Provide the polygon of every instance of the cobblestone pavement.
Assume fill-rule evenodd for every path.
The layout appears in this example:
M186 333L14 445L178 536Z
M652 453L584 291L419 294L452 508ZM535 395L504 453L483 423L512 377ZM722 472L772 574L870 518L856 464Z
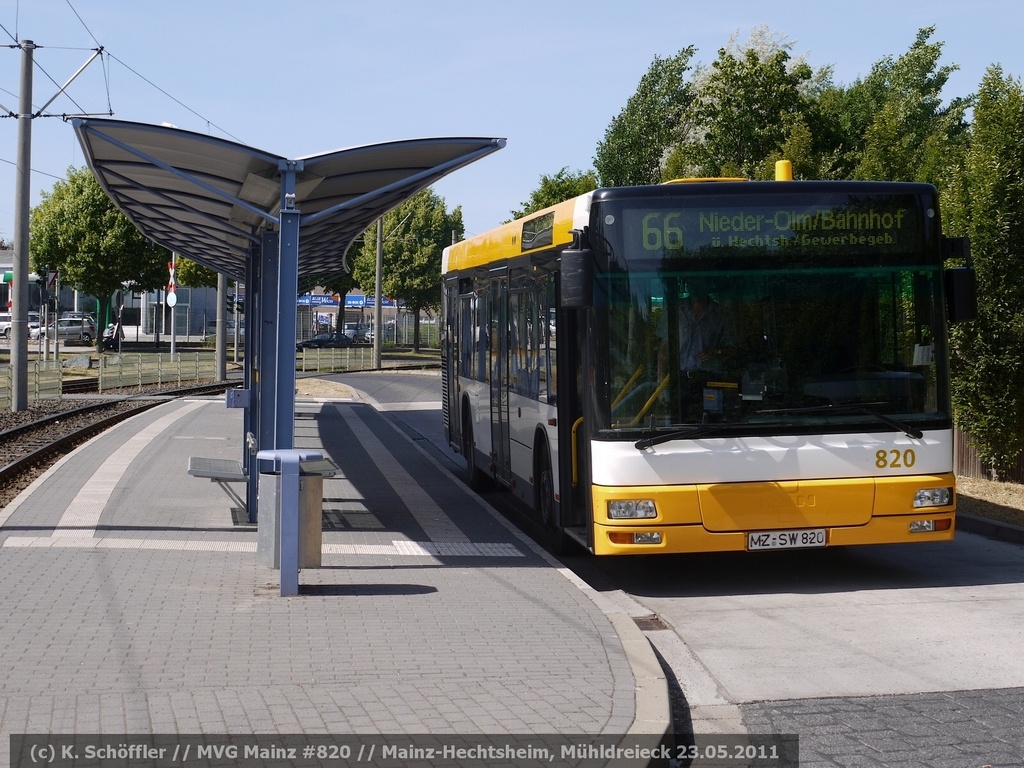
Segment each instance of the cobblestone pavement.
M861 698L834 698L776 701L740 706L751 733L798 733L800 737L800 768L981 768L1020 768L1024 763L1024 688L998 690L961 691Z

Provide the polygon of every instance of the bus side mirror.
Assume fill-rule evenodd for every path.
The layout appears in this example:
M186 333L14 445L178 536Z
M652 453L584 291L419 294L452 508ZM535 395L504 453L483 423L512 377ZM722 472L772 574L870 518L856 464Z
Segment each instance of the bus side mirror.
M977 294L975 273L971 264L970 242L968 237L950 237L942 236L941 241L942 256L944 260L951 259L961 260L968 266L947 268L944 273L947 315L948 322L953 323L974 320L977 315Z
M956 323L975 319L977 315L977 296L975 272L971 267L956 267L947 269L944 274L946 298L947 318L950 323Z
M589 249L572 247L562 251L560 272L561 278L561 307L575 309L583 309L588 308L592 305L593 282L593 252Z

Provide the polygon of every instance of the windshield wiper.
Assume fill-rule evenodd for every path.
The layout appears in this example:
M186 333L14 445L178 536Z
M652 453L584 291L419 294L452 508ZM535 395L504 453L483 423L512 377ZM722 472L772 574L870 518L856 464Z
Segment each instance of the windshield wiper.
M763 410L757 413L764 414L807 414L824 413L838 414L863 413L914 439L919 439L923 437L923 431L884 414L866 405L833 405Z
M731 423L710 423L706 424L697 424L678 430L638 440L634 445L637 450L644 450L659 444L679 439L703 436L718 431L727 431L739 425Z

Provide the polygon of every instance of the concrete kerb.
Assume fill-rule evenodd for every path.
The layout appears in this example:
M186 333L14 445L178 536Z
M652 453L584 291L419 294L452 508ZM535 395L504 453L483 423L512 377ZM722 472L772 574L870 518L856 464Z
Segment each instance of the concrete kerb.
M416 442L410 440L417 450L441 472L451 478L456 485L469 495L525 546L535 553L588 597L608 619L621 643L635 683L634 723L623 737L623 744L654 747L672 734L672 719L667 678L648 639L633 620L631 614L608 601L555 559L552 555L523 533L483 499L475 495L457 478ZM355 397L381 413L387 410L373 398L360 390L352 389ZM408 436L387 419L391 428L408 441Z
M1024 544L1024 527L1009 524L998 521L965 514L957 514L956 519L958 529L996 540L1019 544Z

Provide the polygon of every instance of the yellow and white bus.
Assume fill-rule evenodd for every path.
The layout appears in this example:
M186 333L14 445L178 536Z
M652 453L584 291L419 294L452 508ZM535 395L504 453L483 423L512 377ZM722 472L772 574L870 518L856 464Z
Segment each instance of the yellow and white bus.
M947 257L969 257L965 240L942 237L936 188L919 183L687 180L660 185L596 190L449 247L443 252L443 420L450 444L464 455L472 482L504 485L531 507L555 551L577 542L596 555L752 550L948 540L954 536L955 497L946 323L973 317L974 285L970 266L945 269ZM707 315L702 299L712 304L718 338L705 338L699 355L685 346L713 333L687 327Z

